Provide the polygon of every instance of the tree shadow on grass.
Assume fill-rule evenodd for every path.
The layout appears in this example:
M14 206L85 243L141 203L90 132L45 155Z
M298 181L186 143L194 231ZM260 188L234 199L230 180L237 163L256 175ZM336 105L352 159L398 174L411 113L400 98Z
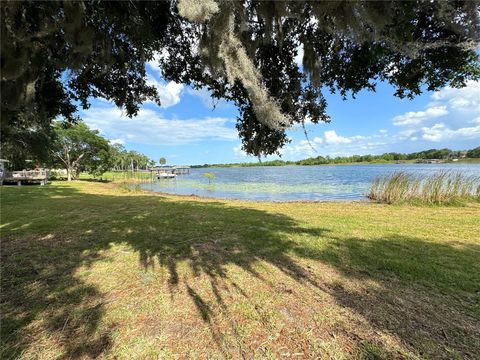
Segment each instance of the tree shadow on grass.
M328 286L326 291L334 297L339 305L352 310L366 319L375 329L396 335L418 356L430 358L462 358L473 359L477 357L480 351L480 244L461 244L454 246L448 244L410 237L392 235L380 238L366 239L361 237L345 238L330 238L329 245L319 252L311 254L311 259L332 265L354 282L373 281L379 286L348 287L339 282Z
M233 352L222 344L222 330L215 324L216 310L178 273L178 264L188 263L194 277L207 276L210 280L211 291L221 312L229 312L221 282L227 283L248 300L248 294L228 276L226 268L233 264L260 281L269 281L256 268L257 263L267 263L301 286L306 285L333 296L340 305L362 316L376 329L397 335L414 353L438 356L447 350L467 357L480 350L480 346L474 337L480 338L478 312L479 256L480 246L456 247L409 237L393 236L382 238L335 238L328 229L306 227L290 217L245 207L228 205L219 201L168 200L158 196L133 195L125 196L98 195L81 193L68 186L57 186L37 191L30 189L19 197L11 191L3 200L2 233L2 336L3 358L14 358L37 342L53 340L64 358L95 357L108 352L112 345L112 333L116 328L99 331L99 325L106 311L104 295L96 288L78 278L75 272L83 266L103 259L102 251L114 244L126 245L138 254L139 266L145 270L160 266L168 272L168 286L172 296L184 289L197 309L199 317L209 326L213 340L226 357ZM299 263L299 259L331 266L352 281L373 280L380 286L371 289L353 290L342 285L322 282L317 274ZM293 240L299 236L314 240L322 239L322 246L316 247L305 241ZM239 346L233 357L248 357L251 353ZM456 309L449 308L456 293L461 301ZM30 211L35 208L44 208L45 214L36 215ZM449 321L452 316L459 321ZM467 265L471 273L465 271Z
M173 293L178 285L177 262L189 259L195 274L206 273L213 277L224 276L224 266L229 263L235 263L254 273L250 256L258 250L256 240L252 237L260 226L265 234L262 246L269 246L260 251L268 253L275 251L280 255L289 245L282 243L279 230L287 232L301 231L292 220L285 216L270 214L256 210L229 207L220 202L167 202L160 196L107 196L82 193L69 186L59 185L40 189L10 189L2 194L2 310L2 358L14 358L26 351L31 355L36 343L52 341L64 358L96 357L109 350L112 343L110 331L100 333L97 328L105 312L104 297L97 288L82 281L75 273L79 268L103 259L101 252L115 243L128 245L139 254L139 265L145 269L155 266L155 262L168 268L170 275L169 283ZM191 288L189 293L197 306L203 303ZM210 320L207 313L201 313L203 320ZM218 248L219 253L208 253ZM321 231L308 232L320 235Z

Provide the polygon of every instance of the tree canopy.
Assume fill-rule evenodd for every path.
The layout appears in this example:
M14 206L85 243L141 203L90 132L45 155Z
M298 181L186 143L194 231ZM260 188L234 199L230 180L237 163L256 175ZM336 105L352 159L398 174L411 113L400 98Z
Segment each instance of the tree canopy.
M116 171L125 171L129 170L134 171L141 169L146 169L150 166L153 166L155 162L147 156L136 151L128 151L120 144L115 144L111 146L111 152L113 161L113 165L112 169Z
M107 140L99 135L98 131L89 129L87 125L82 122L77 122L76 124L66 127L60 123L55 123L55 130L56 136L54 144L52 148L52 163L57 166L66 169L68 179L77 178L81 171L87 171L93 174L100 174L108 170L111 166L111 159L110 146Z
M1 31L2 149L13 149L16 145L31 146L36 140L32 133L47 136L53 119L60 116L70 121L75 121L78 106L88 109L90 97L103 97L122 107L129 116L135 115L141 103L148 99L160 102L155 89L146 83L145 62L157 58L165 79L210 89L213 97L231 99L239 108L237 127L245 152L259 156L274 153L288 141L286 130L294 124L303 124L306 119L314 123L329 121L324 91L337 92L343 97L353 96L363 89L374 90L379 81L389 82L396 89L395 96L410 98L421 93L422 89L435 90L448 84L454 87L464 86L467 80L479 78L479 57L476 51L480 38L479 1L314 1L206 0L171 0L155 2L130 1L126 2L91 1L65 2L1 2ZM301 67L295 61L303 51Z
M480 146L478 147L477 147L468 151L466 155L471 158L480 158Z
M118 171L133 171L144 170L153 165L154 161L147 156L136 151L128 151L120 144L115 144L111 145L108 140L101 136L97 130L92 130L83 121L79 121L72 125L56 122L54 126L54 131L55 135L49 160L46 162L55 167L67 169L67 179L76 178L82 170L94 175L100 175L109 170Z

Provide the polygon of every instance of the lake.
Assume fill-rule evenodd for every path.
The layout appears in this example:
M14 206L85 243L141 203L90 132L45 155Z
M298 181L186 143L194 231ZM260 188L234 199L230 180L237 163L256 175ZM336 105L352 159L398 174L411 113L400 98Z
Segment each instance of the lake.
M350 200L365 200L364 194L369 190L370 184L375 177L389 174L395 171L406 171L413 174L422 175L427 175L443 170L460 171L465 174L480 176L480 164L461 164L450 163L446 164L386 164L352 165L302 166L298 166L219 168L211 168L191 169L191 175L180 175L175 179L163 179L141 184L142 189L173 194L189 195L193 194L204 197L208 197L265 201L327 201ZM206 171L215 174L215 178L210 185L207 179L203 175Z

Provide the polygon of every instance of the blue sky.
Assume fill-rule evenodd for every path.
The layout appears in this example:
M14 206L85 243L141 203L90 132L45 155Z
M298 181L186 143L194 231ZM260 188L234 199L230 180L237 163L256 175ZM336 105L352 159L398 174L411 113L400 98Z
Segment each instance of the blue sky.
M379 84L376 92L361 92L356 98L343 101L339 95L326 93L328 112L332 119L330 124L307 124L309 139L315 150L307 142L301 128L292 128L287 132L293 142L282 150L282 159L296 160L319 155L340 156L358 154L379 154L392 151L401 152L410 152L433 148L469 149L480 145L480 82L470 81L464 89L444 88L436 92L426 92L413 100L402 100L393 96L394 89L387 84ZM98 130L112 142L122 143L127 149L140 151L156 161L161 157L166 157L169 164L195 164L257 161L255 157L248 157L241 149L241 144L235 129L235 120L238 113L234 105L221 100L214 109L207 90L196 91L187 86L163 81L158 66L153 61L146 64L149 82L157 87L162 103L161 108L153 103L144 103L137 117L131 119L112 104L102 99L93 99L90 109L81 111L80 115L89 126Z

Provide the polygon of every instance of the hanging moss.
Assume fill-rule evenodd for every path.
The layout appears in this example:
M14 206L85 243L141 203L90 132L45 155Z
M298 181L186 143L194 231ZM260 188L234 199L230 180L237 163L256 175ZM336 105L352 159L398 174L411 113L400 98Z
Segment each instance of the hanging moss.
M178 5L179 13L190 21L203 22L210 20L211 28L209 33L214 35L209 36L206 29L199 44L199 51L202 56L208 58L208 62L214 71L220 71L219 66L222 66L229 83L233 86L238 80L247 91L251 100L258 120L273 129L279 129L287 127L290 123L289 118L283 114L277 102L270 97L267 90L262 83L262 77L235 31L235 14L230 3L224 2L220 8L216 2L212 0L200 3L194 0L180 0ZM273 17L266 22L272 23Z
M219 11L219 7L215 0L204 0L200 1L196 0L179 0L177 5L178 9L180 15L193 22L197 22L202 23L207 21L215 14Z
M234 16L230 13L228 21L228 26L219 48L219 55L223 60L228 80L232 84L238 79L248 92L250 98L259 121L274 129L278 129L288 126L290 123L289 119L282 113L277 103L269 96L268 92L261 83L261 76L253 62L248 56L244 47L234 33Z

